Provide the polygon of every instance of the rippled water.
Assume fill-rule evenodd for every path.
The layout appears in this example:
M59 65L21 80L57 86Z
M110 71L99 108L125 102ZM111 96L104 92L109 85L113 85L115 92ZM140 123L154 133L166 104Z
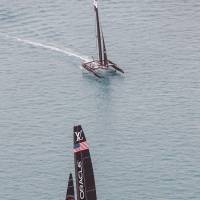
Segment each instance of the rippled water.
M85 59L96 54L94 16L91 1L69 0L23 1L0 0L0 138L0 199L9 200L16 200L35 199L40 200L65 198L66 184L69 172L73 170L72 137L72 128L74 124L80 123L84 128L91 150L95 173L98 199L110 200L117 199L141 199L168 200L175 199L186 200L190 199L199 200L200 196L200 160L199 156L200 146L200 45L200 1L167 0L137 1L133 0L119 1L114 0L100 1L100 12L105 37L110 58L121 66L127 72L124 76L107 73L104 79L100 81L80 69L80 57Z

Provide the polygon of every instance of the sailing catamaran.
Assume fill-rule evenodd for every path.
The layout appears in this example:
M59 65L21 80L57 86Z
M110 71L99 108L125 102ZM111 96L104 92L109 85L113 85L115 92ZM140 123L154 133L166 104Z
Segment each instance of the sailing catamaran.
M124 71L117 66L118 65L114 63L108 59L107 54L104 37L103 34L102 27L100 26L99 15L98 11L97 0L94 0L94 4L93 2L95 12L96 14L96 21L97 37L98 51L98 55L99 59L95 60L94 59L91 61L83 62L82 65L87 71L91 72L96 76L99 78L101 78L101 77L98 73L97 75L97 70L101 69L105 69L106 70L110 67L114 69L116 71L120 71L118 72L124 73Z
M74 194L74 190L73 179L72 174L70 173L68 182L68 186L65 200L75 200Z

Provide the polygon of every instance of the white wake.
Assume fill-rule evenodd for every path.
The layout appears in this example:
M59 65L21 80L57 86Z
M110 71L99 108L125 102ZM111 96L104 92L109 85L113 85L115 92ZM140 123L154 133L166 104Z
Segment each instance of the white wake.
M26 39L23 39L18 37L14 37L7 35L3 35L6 36L8 38L13 39L19 42L23 42L23 43L31 45L35 47L39 47L50 50L58 52L63 53L69 56L73 56L78 58L84 61L89 61L90 59L86 56L79 55L78 53L74 53L72 50L65 48L66 49L58 48L58 47L46 44L44 44L37 42Z

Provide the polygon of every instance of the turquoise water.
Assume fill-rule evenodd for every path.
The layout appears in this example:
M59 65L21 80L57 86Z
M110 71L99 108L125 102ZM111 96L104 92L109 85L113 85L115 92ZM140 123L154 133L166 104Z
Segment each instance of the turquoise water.
M87 58L96 54L94 15L91 1L63 0L10 1L0 0L0 131L0 199L9 200L22 200L29 199L46 200L55 199L64 200L68 175L73 169L72 136L72 129L74 124L82 124L90 146L96 181L98 199L107 200L119 199L142 200L146 199L163 200L170 200L175 199L186 200L190 199L199 200L200 196L200 160L199 156L200 146L200 44L200 3L196 1L166 1L156 0L150 1L100 1L100 13L109 56L115 62L125 70L125 75L106 73L103 80L99 80L80 69L80 58Z

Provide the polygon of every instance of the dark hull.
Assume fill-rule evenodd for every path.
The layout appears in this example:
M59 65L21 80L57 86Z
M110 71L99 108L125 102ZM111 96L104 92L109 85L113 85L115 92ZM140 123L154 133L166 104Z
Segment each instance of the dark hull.
M82 67L86 69L88 71L94 74L96 77L100 78L102 77L98 74L96 73L100 70L107 70L111 68L122 73L124 73L124 71L116 65L116 64L109 60L106 60L106 61L105 65L103 60L102 64L101 62L97 60L92 60L94 61L86 62L82 63Z

